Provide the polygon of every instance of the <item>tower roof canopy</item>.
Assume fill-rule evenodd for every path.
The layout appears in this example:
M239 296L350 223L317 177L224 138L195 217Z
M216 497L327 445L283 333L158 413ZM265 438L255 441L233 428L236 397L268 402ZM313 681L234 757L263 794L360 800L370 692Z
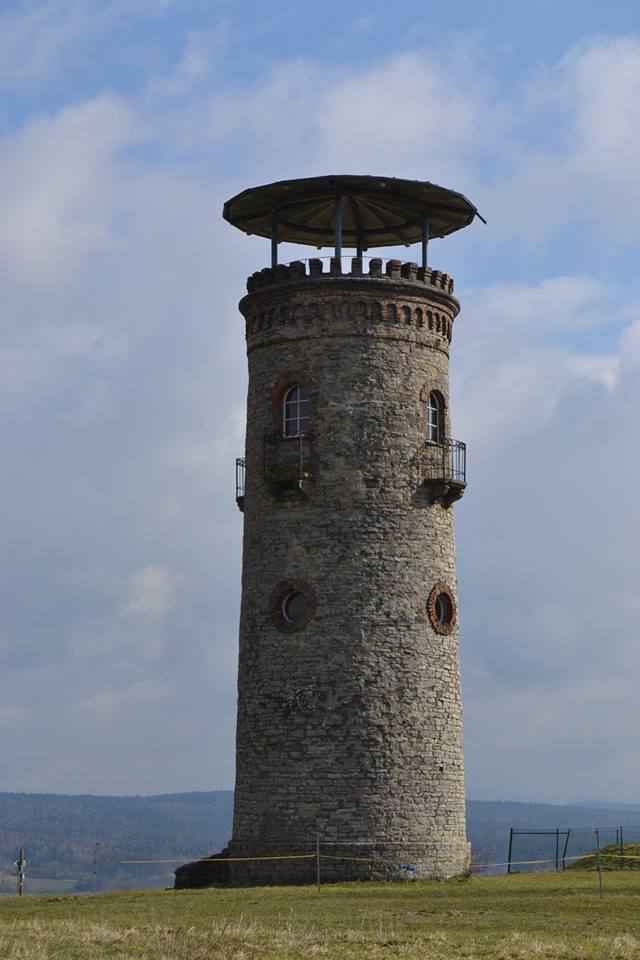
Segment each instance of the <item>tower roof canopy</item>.
M366 248L413 244L421 241L426 220L430 238L443 237L469 225L476 216L482 218L473 204L461 194L429 182L370 176L335 175L283 181L247 189L225 203L223 213L226 220L246 233L273 239L273 233L277 231L276 241L298 243L319 247L332 246L336 235L336 215L341 218L342 244L346 247Z

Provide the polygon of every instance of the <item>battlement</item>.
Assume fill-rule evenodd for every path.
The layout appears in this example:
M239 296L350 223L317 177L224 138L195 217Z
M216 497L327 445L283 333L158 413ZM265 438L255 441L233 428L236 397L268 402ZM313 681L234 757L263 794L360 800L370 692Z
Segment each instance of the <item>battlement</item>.
M453 278L439 270L420 267L414 262L403 262L397 259L369 258L353 257L350 261L351 270L343 271L343 257L332 257L325 260L321 258L293 261L288 264L279 264L273 268L268 267L254 273L247 279L247 291L251 293L261 289L284 283L308 280L312 281L337 278L357 278L407 281L437 288L448 294L453 294L454 284Z

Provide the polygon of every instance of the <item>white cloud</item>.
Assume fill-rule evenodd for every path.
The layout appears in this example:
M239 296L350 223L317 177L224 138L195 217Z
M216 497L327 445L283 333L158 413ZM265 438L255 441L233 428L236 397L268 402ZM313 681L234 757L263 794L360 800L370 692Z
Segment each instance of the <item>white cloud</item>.
M165 699L169 694L163 686L149 680L141 680L121 689L104 689L98 693L83 699L74 704L73 710L100 718L111 717L114 713L146 706Z
M30 121L22 130L0 142L0 202L4 211L0 227L0 245L6 282L17 282L29 288L37 277L38 285L67 278L70 270L78 271L86 254L107 246L114 228L106 201L106 190L118 152L136 138L131 107L113 94L106 94L93 100L62 110L54 116L43 116Z
M230 21L222 18L213 30L201 31L190 31L187 36L182 57L166 75L154 78L150 81L146 92L149 97L181 97L203 88L207 81L212 79L219 54L224 48L228 40L230 29Z
M615 387L618 381L620 365L620 357L616 355L592 355L582 354L578 355L574 354L567 357L568 371L593 380L611 390Z
M535 284L495 284L467 292L464 298L464 311L454 336L454 358L456 381L454 409L456 428L470 436L487 451L515 433L519 436L538 433L555 413L561 399L576 392L586 379L610 390L617 384L620 358L613 352L598 354L581 352L574 342L578 333L618 322L629 317L632 305L613 301L608 285L586 277L552 277Z
M0 79L3 83L17 84L31 81L46 73L57 60L62 51L82 32L85 19L81 4L64 2L32 3L19 10L9 10L0 16L0 63L2 67Z
M421 52L405 52L391 57L365 71L344 71L334 82L317 91L311 122L317 124L318 160L333 172L359 171L384 174L388 169L396 175L454 182L467 171L466 152L473 147L476 153L483 150L483 141L492 123L491 112L486 109L482 80L470 89L463 71L447 71L438 59L430 58Z
M33 84L64 68L66 58L89 40L103 33L112 23L144 14L161 16L176 0L41 0L27 0L18 7L0 14L0 86L17 87Z
M623 370L633 373L637 371L640 366L640 318L628 326L622 335L621 342L620 360Z
M490 203L505 229L521 231L544 236L572 222L588 223L596 243L618 246L624 237L637 236L640 213L640 186L635 172L640 151L640 37L602 37L588 40L572 49L559 63L540 68L505 102L511 138L505 143L497 144L506 153L501 175L490 191Z
M162 621L175 606L175 596L178 579L165 565L149 565L133 572L130 577L127 589L127 596L120 608L120 615L125 618L139 618L143 620Z

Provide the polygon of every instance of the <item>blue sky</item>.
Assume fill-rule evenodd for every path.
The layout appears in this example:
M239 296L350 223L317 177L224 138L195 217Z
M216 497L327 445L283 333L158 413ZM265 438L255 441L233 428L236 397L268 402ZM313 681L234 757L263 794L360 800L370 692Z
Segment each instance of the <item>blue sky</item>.
M243 449L245 373L244 338L237 306L247 275L267 263L268 243L245 237L220 220L223 201L247 186L282 178L341 171L432 179L468 195L489 221L432 245L431 261L454 276L463 311L456 325L451 364L454 434L468 443L470 487L457 512L468 795L477 799L634 800L640 787L635 744L640 608L636 579L640 522L635 504L640 392L640 178L640 40L637 5L476 3L387 5L202 2L198 0L47 0L37 3L5 3L0 10L0 284L3 300L0 394L4 468L0 701L0 788L10 790L136 793L232 787L236 643L242 522L233 500L233 462Z

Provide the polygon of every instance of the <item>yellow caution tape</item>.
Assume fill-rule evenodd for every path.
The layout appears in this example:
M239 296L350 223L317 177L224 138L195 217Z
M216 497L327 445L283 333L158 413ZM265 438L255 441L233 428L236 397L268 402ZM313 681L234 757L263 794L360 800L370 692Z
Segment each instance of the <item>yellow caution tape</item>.
M269 856L257 857L222 857L218 858L204 857L200 858L192 857L175 858L154 860L130 860L108 861L99 861L99 864L105 864L109 863L120 864L141 864L185 862L199 862L220 863L254 861L287 860L316 859L316 854L305 854L303 855Z
M368 857L352 857L332 855L324 854L320 854L320 859L338 860L342 861L363 862L370 862L372 858Z

